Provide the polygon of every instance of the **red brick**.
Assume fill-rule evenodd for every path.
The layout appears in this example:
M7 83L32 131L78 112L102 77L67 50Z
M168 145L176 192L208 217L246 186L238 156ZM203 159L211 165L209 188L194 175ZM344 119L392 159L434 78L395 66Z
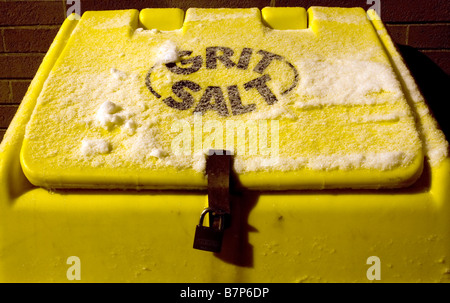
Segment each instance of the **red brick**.
M0 25L37 25L60 24L62 23L65 17L64 4L65 1L56 0L54 1L7 1L0 2Z
M172 0L150 1L141 0L119 1L93 0L81 0L80 5L81 12L92 10L103 10L126 9L134 8L140 10L146 8L168 8L173 7L180 8L185 10L191 7L216 8L227 7L243 7L241 8L255 7L262 8L270 5L270 0L233 0L229 1L223 0L212 1L198 0ZM71 4L67 4L66 9L70 8Z
M27 91L31 81L27 80L11 80L11 103L16 104L22 103L21 102Z
M10 103L11 99L11 94L10 90L9 81L4 80L0 80L0 103Z
M446 73L450 76L450 50L422 50L421 52L427 56L429 58L436 64Z
M1 143L4 137L4 135L6 131L7 130L1 129L0 130L0 143Z
M380 1L381 17L384 22L394 22L435 21L445 21L449 20L450 12L450 1L446 0L430 0L426 1L410 0L371 0L370 2L375 4L375 1ZM367 0L343 0L339 1L333 0L313 0L309 1L305 0L276 0L276 6L299 6L307 8L311 6L345 7L362 7L366 10L373 6L371 4L367 4Z
M408 45L419 48L433 48L437 49L446 48L450 48L450 24L418 24L416 25L410 25L409 32L408 41Z
M361 7L366 6L366 0L342 0L338 1L328 0L312 0L314 1L306 0L275 0L275 6L280 7L303 7L307 8L312 6L316 6L339 7Z
M0 53L1 53L5 52L4 45L3 30L4 29L0 29Z
M265 1L261 0L260 1L256 0L240 0L242 1L236 0L228 1L224 0L210 1L199 0L195 1L182 1L183 5L185 9L192 7L215 8L231 7L238 8L251 8L256 7L260 9L270 5L270 1L268 0ZM178 1L173 1L176 2Z
M144 8L148 7L149 3L155 2L160 3L164 6L167 1L145 1L133 0L125 1L91 0L81 0L80 5L81 12L89 11L94 10L109 10L132 9L136 9L140 10ZM66 10L73 6L70 4L66 4Z
M33 78L45 54L0 54L0 78L17 78L28 79Z
M3 29L3 33L5 48L5 52L46 52L51 44L58 31L58 27L43 28L41 27L38 28L34 27L29 27L25 28L7 28Z
M13 106L7 105L0 105L0 128L6 128L8 127L16 112L18 108L18 106L16 105L11 105Z
M449 20L450 12L450 1L446 0L433 0L423 1L401 0L389 1L381 0L381 18L386 22L431 22L445 21Z
M393 25L387 24L386 27L393 41L398 44L407 44L407 37L408 25Z

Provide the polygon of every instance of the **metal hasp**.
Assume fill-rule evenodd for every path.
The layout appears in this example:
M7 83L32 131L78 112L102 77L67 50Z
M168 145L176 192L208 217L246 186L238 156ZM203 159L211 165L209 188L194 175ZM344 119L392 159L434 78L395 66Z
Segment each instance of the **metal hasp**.
M208 202L209 206L202 212L199 223L196 228L193 248L214 252L220 252L221 248L224 229L230 225L230 216L231 212L230 201L230 183L231 157L226 150L210 150L206 163L206 172L208 180ZM209 226L203 226L203 219L207 212L209 215Z

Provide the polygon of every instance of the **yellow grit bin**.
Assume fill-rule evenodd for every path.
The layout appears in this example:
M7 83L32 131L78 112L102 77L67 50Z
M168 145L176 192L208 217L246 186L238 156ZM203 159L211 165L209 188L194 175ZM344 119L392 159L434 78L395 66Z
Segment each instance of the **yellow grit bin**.
M5 282L450 282L450 165L447 142L428 108L413 79L376 13L358 8L267 8L261 9L160 9L85 12L81 18L68 18L60 28L0 146L0 281ZM219 253L192 248L201 212L214 200L223 199L229 193L230 212ZM231 158L230 187L214 184L207 170L210 150L223 151Z

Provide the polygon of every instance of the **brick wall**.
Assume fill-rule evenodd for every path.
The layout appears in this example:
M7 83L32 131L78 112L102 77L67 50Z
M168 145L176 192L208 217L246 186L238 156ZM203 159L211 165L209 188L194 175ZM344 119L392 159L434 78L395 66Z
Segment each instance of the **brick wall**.
M0 140L1 140L46 52L65 17L67 10L74 2L63 0L0 0ZM450 0L379 0L382 18L395 42L400 45L400 50L405 58L429 103L434 104L434 112L442 127L448 129L448 122L441 107L443 103L439 101L448 99L447 88L449 84L450 64ZM262 8L266 6L301 6L307 8L314 5L351 7L358 6L368 9L377 0L344 0L340 1L322 0L239 0L226 1L184 0L179 1L171 0L81 0L81 11L96 10L156 7L178 7L184 9L191 7L255 7Z

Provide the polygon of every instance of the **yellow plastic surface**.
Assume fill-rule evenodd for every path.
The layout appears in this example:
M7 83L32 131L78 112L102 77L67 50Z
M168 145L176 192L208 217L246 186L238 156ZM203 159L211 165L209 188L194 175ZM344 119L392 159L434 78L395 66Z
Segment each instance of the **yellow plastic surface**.
M413 185L404 189L295 191L281 192L247 191L235 193L232 200L232 227L225 232L223 252L216 254L192 249L194 231L201 211L206 204L206 193L190 191L80 190L70 189L50 190L32 185L24 175L19 157L26 126L35 107L37 99L49 74L68 42L70 34L79 22L75 20L66 20L46 56L0 146L0 281L5 282L308 282L450 282L450 159L446 158L438 165L430 165L426 160L422 175ZM380 21L374 24L402 82L403 89L410 95L417 89ZM369 280L367 275L371 270L367 260L374 256L380 259L380 280ZM79 259L80 280L68 280L72 273L72 256ZM429 121L424 117L419 117L418 122L425 126Z
M241 107L256 106L254 111L234 115L227 104L228 116L224 117L216 110L207 110L202 117L203 128L213 131L229 122L274 121L279 122L279 156L270 155L269 161L313 161L312 167L292 164L287 170L261 164L265 159L260 149L255 157L250 151L250 135L241 143L236 135L237 145L244 144L244 153L237 149L236 160L250 167L255 163L261 168L237 173L240 185L253 189L298 189L403 187L412 184L421 173L424 155L412 112L400 88L397 96L387 91L367 92L367 96L374 104L341 105L300 108L296 104L309 106L312 97L304 94L306 78L315 72L312 68L325 62L346 62L363 53L364 64L380 67L395 79L389 58L363 9L336 9L316 8L310 9L310 27L304 26L306 16L303 8L265 8L262 15L266 22L277 30L263 26L260 10L254 9L188 10L181 30L157 31L153 29L173 29L178 27L183 17L180 10L142 10L88 12L84 14L55 65L28 124L21 154L22 168L32 184L49 188L171 188L197 189L206 187L204 172L191 166L176 166L180 158L174 156L173 143L178 137L173 127L181 120L195 126L190 148L194 150L187 159L210 148L227 148L224 137L219 141L203 130L203 148L196 149L195 116L193 110L210 91L221 92L226 103L230 103L230 86L239 91ZM104 101L114 101L126 111L125 100L137 108L130 116L137 117L138 131L129 137L118 126L107 130L94 125L96 111ZM174 41L180 49L193 52L189 60L202 57L203 63L197 72L186 75L174 74L163 68L158 69L158 47L167 40ZM197 82L200 88L191 91L195 104L188 110L175 109L164 104L164 98L173 95L174 85L183 81ZM410 161L384 169L382 162L371 167L357 167L359 159L372 155L375 160L400 149L410 155ZM83 140L93 138L109 141L110 152L85 159L79 153ZM213 69L207 66L205 48L225 47L235 53L227 58L236 64L227 67L219 49ZM153 131L157 133L158 143L169 157L151 156L151 150L136 152L142 145L151 145L146 136ZM277 102L271 105L257 88L246 85L264 77ZM130 76L118 85L106 76L111 68L118 68ZM400 112L401 116L391 121L366 121L368 115L392 116ZM250 48L253 52L244 69L237 63ZM264 66L265 51L276 55ZM148 31L137 31L138 18ZM366 77L380 77L377 72L370 70ZM351 86L360 76L351 74ZM340 164L347 157L356 163ZM151 83L156 93L149 91L146 83ZM340 68L337 64L333 73L339 76ZM301 65L320 60L311 67ZM158 122L143 130L153 119ZM328 102L334 97L330 96L320 100ZM351 23L340 22L348 17ZM257 141L262 142L261 130ZM329 155L339 158L326 160ZM167 27L159 26L167 20ZM190 64L181 62L179 67ZM285 13L286 20L279 19Z
M284 30L295 29L307 29L307 14L305 9L301 7L266 7L261 10L262 18L266 24L270 27L274 29Z
M155 29L168 31L169 30L175 30L181 28L183 24L184 16L184 11L180 9L176 8L162 8L160 9L144 9L140 12L139 16L139 20L143 27L147 29Z

